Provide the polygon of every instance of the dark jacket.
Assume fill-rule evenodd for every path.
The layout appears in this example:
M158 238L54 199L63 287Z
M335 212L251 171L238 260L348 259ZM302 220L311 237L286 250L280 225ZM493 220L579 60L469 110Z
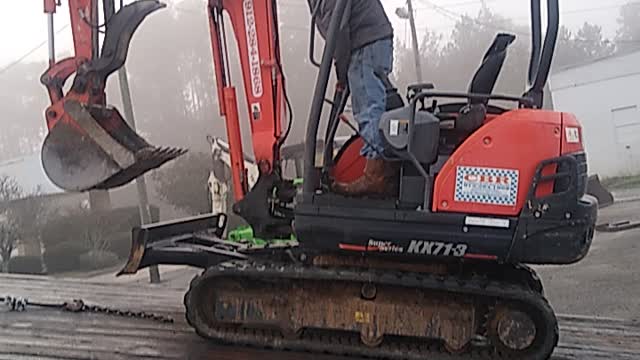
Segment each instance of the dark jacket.
M393 28L382 5L380 0L351 0L351 7L346 9L348 21L346 26L338 35L335 56L337 77L340 82L346 83L348 69L352 52L359 49L364 46L376 41L388 38L393 38ZM316 24L321 35L326 39L327 34L336 0L307 0L312 12L316 11ZM315 5L320 5L317 9Z

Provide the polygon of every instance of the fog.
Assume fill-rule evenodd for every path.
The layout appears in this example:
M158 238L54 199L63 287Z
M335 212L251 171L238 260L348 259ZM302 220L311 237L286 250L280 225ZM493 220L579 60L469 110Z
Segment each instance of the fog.
M206 135L226 137L224 121L218 114L206 15L201 0L170 1L171 7L152 14L140 27L132 42L127 63L136 119L140 133L156 145L181 146L196 151L207 151ZM498 85L498 90L518 95L525 89L529 44L526 0L519 6L489 1L442 2L443 6L427 1L416 1L424 75L440 89L465 90L493 36L503 30L514 32L519 37L511 51ZM560 36L554 69L627 50L636 45L638 37L638 6L629 6L626 11L621 10L624 2L609 3L565 1L563 5L563 28ZM29 55L22 62L9 62L4 51L5 62L10 64L0 72L0 106L3 110L0 137L0 161L37 152L46 133L43 113L48 103L47 95L38 78L47 67L44 61L30 61ZM305 1L282 0L280 4L283 58L288 93L294 108L294 123L289 143L302 141L316 70L307 59L309 15ZM393 14L394 5L401 5L402 1L387 1L385 5L396 28L396 58L394 79L402 89L415 79L411 53L404 45L408 37L407 26ZM108 81L108 102L122 110L116 75ZM67 20L67 14L63 7L56 17L59 29ZM242 91L237 63L232 74L241 95ZM247 120L243 96L239 98L242 117ZM230 35L231 59L235 58L234 40ZM3 43L11 45L17 42L3 34ZM18 60L22 54L13 46L8 46ZM59 47L66 52L68 40L61 40ZM243 121L245 140L248 134L247 121ZM251 153L251 143L245 141L245 150ZM582 24L580 18L596 20ZM44 21L43 13L38 13L38 21ZM470 16L464 17L457 16L464 13Z

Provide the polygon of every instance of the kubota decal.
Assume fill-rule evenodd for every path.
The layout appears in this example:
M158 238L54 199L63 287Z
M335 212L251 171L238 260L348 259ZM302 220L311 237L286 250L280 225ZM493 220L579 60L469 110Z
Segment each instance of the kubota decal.
M455 192L455 201L508 206L515 206L517 199L519 170L476 167L470 167L458 166L457 170Z
M258 98L263 95L263 89L261 69L258 40L256 28L255 13L254 14L253 0L244 0L243 5L245 24L245 28L247 40L248 52L248 58L250 69L250 74L252 89L252 93L254 97Z

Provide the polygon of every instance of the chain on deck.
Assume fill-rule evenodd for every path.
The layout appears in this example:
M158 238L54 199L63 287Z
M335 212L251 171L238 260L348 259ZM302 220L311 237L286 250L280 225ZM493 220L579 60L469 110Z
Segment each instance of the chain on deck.
M78 313L82 312L89 313L96 313L131 318L147 319L164 323L173 323L174 321L172 317L145 311L139 311L123 310L115 308L97 305L88 305L81 299L77 299L67 302L52 302L32 301L26 298L10 296L0 297L0 304L4 306L8 311L17 312L22 312L27 311L28 307L38 307L43 308L58 309L70 312Z
M214 286L215 281L231 276L256 280L262 278L272 280L317 280L355 282L369 282L384 286L388 285L439 291L485 299L520 303L535 310L544 323L544 330L536 351L518 359L531 360L541 360L549 358L558 341L558 328L556 316L537 285L535 274L518 268L518 281L499 281L480 276L462 277L363 269L323 268L290 263L263 263L246 260L227 262L211 268L193 279L184 299L188 321L202 337L226 344L272 349L370 358L458 360L467 359L514 359L513 355L499 350L496 346L472 347L463 354L450 354L439 342L428 342L424 339L393 337L386 338L377 348L363 345L358 334L348 332L305 330L296 338L285 336L281 330L262 329L228 325L206 324L193 315L200 303L194 296L202 286ZM525 282L521 278L523 273L532 277Z

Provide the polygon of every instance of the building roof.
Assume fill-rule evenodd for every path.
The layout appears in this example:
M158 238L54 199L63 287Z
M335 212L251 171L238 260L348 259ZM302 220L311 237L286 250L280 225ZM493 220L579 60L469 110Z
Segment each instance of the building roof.
M53 184L46 175L42 166L40 153L34 154L0 162L0 176L8 176L16 180L18 184L22 187L25 192L31 192L37 190L43 195L49 195L63 193L64 191Z
M640 48L633 48L623 51L618 51L613 54L605 56L587 60L587 61L567 65L554 69L553 72L554 74L563 72L565 71L589 66L593 64L610 60L627 56L638 53L640 53Z
M552 92L588 85L611 80L618 79L640 74L640 51L632 51L624 53L602 58L578 65L565 68L563 70L554 72L549 79L549 86Z

